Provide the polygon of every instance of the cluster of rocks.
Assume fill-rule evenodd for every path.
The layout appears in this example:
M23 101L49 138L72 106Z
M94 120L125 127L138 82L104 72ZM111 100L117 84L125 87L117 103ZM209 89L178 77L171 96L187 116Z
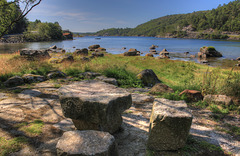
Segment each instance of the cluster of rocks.
M32 60L47 59L49 60L49 63L53 63L58 64L56 63L70 62L74 62L74 56L82 56L81 59L81 60L86 61L90 61L90 59L97 57L102 57L104 56L104 52L106 52L106 49L101 47L99 46L101 45L94 45L87 47L90 49L85 48L81 49L76 49L73 53L73 55L69 54L65 54L66 52L66 50L61 48L58 48L55 44L47 49L40 50L22 49L20 52L20 56L28 60ZM89 56L89 51L92 51L91 56ZM51 57L50 55L51 53ZM59 54L61 55L58 55Z
M0 39L0 43L21 43L25 42L24 36L21 34L17 35L6 35L1 38Z
M66 74L60 71L56 70L57 71L50 71L47 75L47 77L42 76L40 75L28 74L24 74L22 77L18 76L14 76L10 78L3 83L6 87L10 87L15 86L22 85L26 83L30 83L41 82L48 80L46 79L61 78L66 77Z
M85 81L77 82L61 87L59 90L60 101L64 116L72 119L73 123L77 129L76 131L71 131L65 132L59 141L56 147L59 155L64 153L68 155L80 154L91 155L98 155L100 152L107 156L118 155L118 152L114 137L111 134L118 132L122 123L122 114L125 110L130 108L133 102L131 94L125 90L117 87L114 85L99 81L93 80L87 80ZM148 148L152 150L161 151L177 150L180 148L184 147L192 122L192 116L184 101L176 102L164 99L147 98L150 102L154 102L150 122L149 138L147 144ZM145 86L151 86L161 84L155 73L149 69L142 71L139 75L139 77L143 82ZM100 75L90 72L82 74L83 77L91 78ZM141 99L137 99L138 103L137 104L141 103Z

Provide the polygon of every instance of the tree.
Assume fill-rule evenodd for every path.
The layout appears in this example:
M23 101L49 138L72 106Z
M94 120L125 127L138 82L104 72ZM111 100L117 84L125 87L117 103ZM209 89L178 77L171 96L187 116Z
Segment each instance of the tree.
M40 4L42 0L15 0L7 2L6 0L0 0L0 38L5 35L12 26L18 22L25 18L26 15L35 7ZM22 11L19 6L21 4L21 6L24 6Z

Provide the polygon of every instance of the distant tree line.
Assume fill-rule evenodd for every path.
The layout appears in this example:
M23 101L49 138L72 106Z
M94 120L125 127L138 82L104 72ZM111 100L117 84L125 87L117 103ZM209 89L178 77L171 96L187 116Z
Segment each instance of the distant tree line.
M97 35L126 36L162 36L168 34L166 33L174 34L178 37L182 37L186 35L186 31L181 30L185 27L191 25L192 31L199 32L203 32L204 30L213 29L215 34L211 35L202 33L197 37L214 38L226 38L226 35L222 35L223 31L239 33L240 31L240 0L236 0L234 1L230 2L226 5L225 3L223 6L219 5L216 9L214 9L207 11L200 11L187 14L182 14L170 15L158 18L137 26L138 27L132 29L128 28L123 29L121 28L113 28L99 31L96 33Z
M24 33L25 40L30 41L46 41L55 40L59 40L63 39L63 36L62 29L58 22L52 23L44 22L44 23L39 20L35 20L35 22L28 22L27 25L28 25L26 31Z

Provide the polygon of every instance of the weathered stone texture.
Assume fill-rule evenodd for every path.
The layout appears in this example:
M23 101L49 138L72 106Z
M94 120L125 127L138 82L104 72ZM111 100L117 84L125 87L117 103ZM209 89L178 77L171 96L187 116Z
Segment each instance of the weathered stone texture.
M108 133L107 132L103 132L97 131L90 130L86 131L71 131L65 132L58 142L56 147L57 149L57 155L60 156L71 156L75 155L84 156L118 156L118 152L114 137Z
M149 149L158 151L165 150L177 150L180 148L184 147L185 144L188 136L192 121L192 115L187 108L187 104L183 101L173 101L165 99L161 99L157 98L159 99L155 99L152 110L152 112L150 120L149 137L147 145L148 145Z
M61 106L63 110L63 114L67 117L73 119L73 122L77 129L82 130L97 130L106 131L112 133L116 132L119 128L121 126L122 120L121 114L127 109L131 107L132 101L131 94L124 90L116 87L116 86L99 81L92 80L90 81L83 81L74 83L70 85L64 86L59 89Z

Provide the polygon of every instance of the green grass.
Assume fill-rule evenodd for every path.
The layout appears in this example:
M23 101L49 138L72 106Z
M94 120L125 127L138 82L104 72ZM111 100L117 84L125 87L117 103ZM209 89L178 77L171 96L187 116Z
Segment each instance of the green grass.
M199 108L206 108L210 105L205 101L199 101L193 104L193 105Z
M181 92L177 91L173 93L165 93L157 96L160 98L165 98L166 99L178 101L183 100L187 102L188 102L187 96L183 94L183 95L180 96L179 93Z
M220 107L214 104L212 104L210 105L210 109L213 113L220 114L228 114L229 113L229 109L225 108L218 108Z
M118 82L119 86L124 88L133 87L141 87L139 88L143 87L142 82L138 79L137 78L135 74L125 69L124 67L114 66L114 67L106 69L103 72L103 74L108 77L115 78Z
M17 151L24 145L28 143L28 142L27 138L23 137L18 137L11 139L8 140L3 137L0 137L0 156L5 156L9 155L9 154Z
M43 121L39 120L34 120L33 122L27 123L25 122L18 125L16 127L20 128L18 129L20 130L27 133L27 134L32 135L38 135L42 133L42 129L44 125Z

